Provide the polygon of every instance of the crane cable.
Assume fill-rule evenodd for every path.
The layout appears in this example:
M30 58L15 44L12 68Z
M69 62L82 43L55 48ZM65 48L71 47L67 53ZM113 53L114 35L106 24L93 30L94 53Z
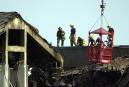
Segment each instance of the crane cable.
M105 21L108 25L109 27L109 23L105 16L103 14L103 16L105 20Z
M101 19L101 23L100 26L103 27L103 18L105 20L106 24L108 24L109 27L109 23L104 15L104 7L105 9L104 1L103 0L101 1L102 3L100 6L101 10L101 14L95 22L91 28L89 32L91 31L100 19Z
M100 16L99 16L91 28L89 32L91 31L100 19L101 19L101 25L100 25L102 28L103 24L103 19L102 19L103 17L107 25L109 25L109 23L107 19L104 15Z
M99 16L91 28L89 32L92 30L99 20L100 20L101 16Z

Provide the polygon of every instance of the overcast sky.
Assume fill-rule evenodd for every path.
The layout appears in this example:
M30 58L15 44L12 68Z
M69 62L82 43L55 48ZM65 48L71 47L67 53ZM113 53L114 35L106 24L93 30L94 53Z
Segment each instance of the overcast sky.
M50 42L55 46L56 46L56 34L58 27L62 27L66 33L66 35L65 46L69 46L69 39L70 29L69 24L74 24L77 31L77 36L79 36L83 38L87 41L88 41L88 32L91 28L97 19L100 15L100 10L99 6L101 2L101 0L0 0L0 10L1 12L6 11L6 12L11 11L17 11L23 18L24 19L37 28L38 28L39 32L39 34ZM129 45L129 0L105 0L106 6L105 10L105 14L104 14L109 24L114 28L115 32L115 45ZM94 30L100 27L100 21L98 21L98 22L94 27L92 30ZM103 27L105 27L107 26L106 22L105 22Z

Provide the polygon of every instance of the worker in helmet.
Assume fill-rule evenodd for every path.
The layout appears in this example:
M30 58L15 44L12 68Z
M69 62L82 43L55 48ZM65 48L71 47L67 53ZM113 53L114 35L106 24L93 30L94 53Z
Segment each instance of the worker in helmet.
M70 40L70 44L71 46L75 45L76 47L76 29L73 27L75 26L70 24L69 27L70 25L71 31L69 38Z
M108 38L112 38L113 33L114 35L114 30L111 26L107 26L107 27L109 30L107 31L111 34L108 35Z
M85 40L80 37L78 37L77 41L77 45L80 46L86 46L86 44Z
M95 40L93 39L93 35L91 33L89 36L89 45L94 46L95 44Z
M80 37L78 37L77 42L78 47L79 46L83 46L83 39Z
M96 40L96 46L100 46L102 43L102 41L100 37L99 36Z
M108 43L110 43L109 47L110 46L111 47L112 46L112 42L114 33L114 29L110 26L108 26L106 27L110 30L107 31L111 34L108 34Z
M59 47L59 44L61 40L61 46L64 46L65 34L65 32L61 29L63 28L59 27L57 33L57 47Z

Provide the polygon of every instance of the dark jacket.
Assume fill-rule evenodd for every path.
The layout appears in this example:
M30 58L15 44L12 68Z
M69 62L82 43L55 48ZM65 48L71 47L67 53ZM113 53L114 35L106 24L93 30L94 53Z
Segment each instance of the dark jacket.
M65 39L65 32L62 30L58 30L57 33L57 39Z

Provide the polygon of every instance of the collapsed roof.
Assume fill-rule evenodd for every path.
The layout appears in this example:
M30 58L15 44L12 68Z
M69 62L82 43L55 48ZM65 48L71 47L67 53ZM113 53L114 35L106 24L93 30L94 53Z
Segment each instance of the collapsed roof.
M46 60L48 59L53 60L57 61L60 65L61 66L63 66L63 57L55 50L54 49L52 46L50 46L46 39L42 38L39 34L38 31L39 33L38 29L33 26L26 21L21 17L19 13L15 12L0 12L0 37L2 37L2 34L4 38L4 35L3 35L5 31L6 31L6 29L10 28L14 28L15 24L13 27L12 21L15 21L17 19L19 24L21 24L19 25L23 27L17 27L17 29L23 28L26 29L27 33L27 55L28 61L35 62L37 64L42 65L42 63L46 63L48 62L49 60L46 62L45 62L45 58ZM17 35L18 34L13 34L12 32L12 35ZM8 26L12 25L11 26L11 27ZM16 30L15 28L14 30ZM18 36L14 36L16 37Z

